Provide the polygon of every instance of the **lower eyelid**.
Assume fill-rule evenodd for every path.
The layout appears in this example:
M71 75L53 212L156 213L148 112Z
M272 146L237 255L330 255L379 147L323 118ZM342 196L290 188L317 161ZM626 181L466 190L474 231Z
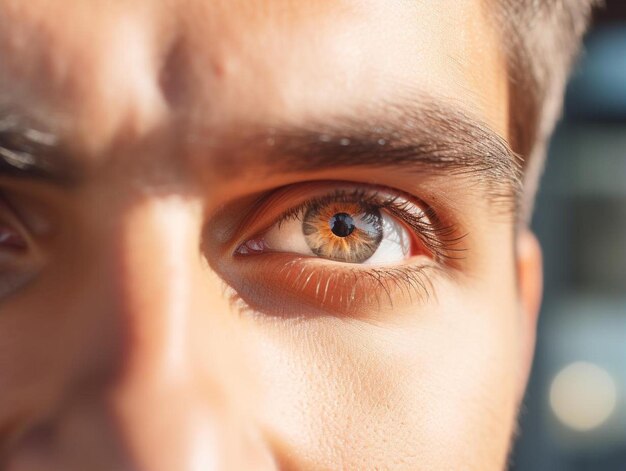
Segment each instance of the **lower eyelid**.
M408 264L384 267L378 267L332 262L310 257L295 257L291 254L277 253L265 253L251 256L237 257L237 274L230 285L252 309L279 317L320 313L343 316L358 317L384 313L392 315L399 306L426 302L435 292L434 278L440 268L425 256Z

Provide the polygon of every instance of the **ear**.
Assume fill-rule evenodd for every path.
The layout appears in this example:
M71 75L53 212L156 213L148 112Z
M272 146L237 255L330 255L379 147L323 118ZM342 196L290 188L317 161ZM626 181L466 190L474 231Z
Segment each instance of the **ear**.
M542 255L539 243L535 235L528 229L522 229L519 234L517 240L517 252L516 257L520 310L520 330L522 334L521 345L521 356L519 392L519 401L523 396L531 367L534 353L537 323L541 302L543 286L542 265Z

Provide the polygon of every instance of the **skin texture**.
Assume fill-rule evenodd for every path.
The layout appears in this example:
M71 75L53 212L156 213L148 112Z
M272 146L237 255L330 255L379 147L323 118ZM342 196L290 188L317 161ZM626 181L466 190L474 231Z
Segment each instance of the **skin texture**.
M0 0L0 109L28 115L31 122L57 136L82 169L79 183L65 185L0 174L0 189L13 210L2 209L0 225L13 227L28 242L25 251L0 247L0 272L25 276L0 298L0 460L4 470L105 470L312 469L503 470L532 355L541 284L539 247L530 232L516 229L514 204L496 210L486 191L463 175L409 173L402 167L345 167L299 171L273 168L269 155L275 127L302 127L372 110L373 120L384 121L386 114L380 103L441 103L482 123L506 140L509 118L506 66L490 21L488 1L294 1L138 0L119 2L70 0ZM326 287L332 294L323 301L312 287L297 288L298 268L319 266L318 285L345 268L285 253L236 256L236 248L308 194L306 182L323 187L379 185L427 202L462 235L463 258L424 272L423 289L386 292L377 285L362 285L350 304L338 298L348 279L337 276ZM260 215L253 212L256 198L286 184L297 189ZM259 131L267 145L238 161L232 148L245 155L245 130ZM423 250L420 263L435 264Z

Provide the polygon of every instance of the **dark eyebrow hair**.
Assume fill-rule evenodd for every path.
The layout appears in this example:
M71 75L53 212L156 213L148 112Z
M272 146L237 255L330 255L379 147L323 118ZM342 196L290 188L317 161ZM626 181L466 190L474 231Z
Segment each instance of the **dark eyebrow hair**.
M78 166L67 157L68 153L63 150L59 138L54 134L24 120L20 115L12 113L0 114L0 176L8 176L16 178L41 179L63 185L70 185L78 175Z
M229 176L238 171L235 167L243 163L255 165L254 160L263 160L269 171L300 172L346 167L397 168L407 172L445 178L456 176L467 178L472 184L482 189L484 195L492 203L503 204L517 211L522 191L522 160L509 146L505 140L481 121L445 104L421 100L414 106L386 106L372 112L366 110L359 116L337 116L322 123L310 122L303 126L275 126L255 138L242 141L238 146L250 159L226 159L220 164Z
M492 203L514 211L518 211L522 189L522 161L510 148L505 140L481 121L462 111L461 107L432 99L420 97L393 104L380 105L344 115L331 116L323 120L308 120L298 125L289 123L263 127L256 124L222 132L208 128L185 133L192 154L213 154L206 164L225 180L238 178L242 167L258 168L261 179L264 169L272 173L309 172L344 167L393 168L412 173L444 178L454 176L466 178ZM76 183L83 174L78 159L74 159L58 137L12 115L0 113L0 175L43 180L66 186Z

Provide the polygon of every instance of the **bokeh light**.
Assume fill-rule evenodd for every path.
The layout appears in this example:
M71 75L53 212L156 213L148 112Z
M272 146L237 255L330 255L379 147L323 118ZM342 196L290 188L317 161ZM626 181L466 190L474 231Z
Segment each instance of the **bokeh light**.
M574 362L563 368L554 378L551 384L549 395L550 404L553 412L561 423L571 429L581 432L591 431L603 425L611 416L616 409L618 394L616 383L610 374L604 369L597 365L587 362Z

